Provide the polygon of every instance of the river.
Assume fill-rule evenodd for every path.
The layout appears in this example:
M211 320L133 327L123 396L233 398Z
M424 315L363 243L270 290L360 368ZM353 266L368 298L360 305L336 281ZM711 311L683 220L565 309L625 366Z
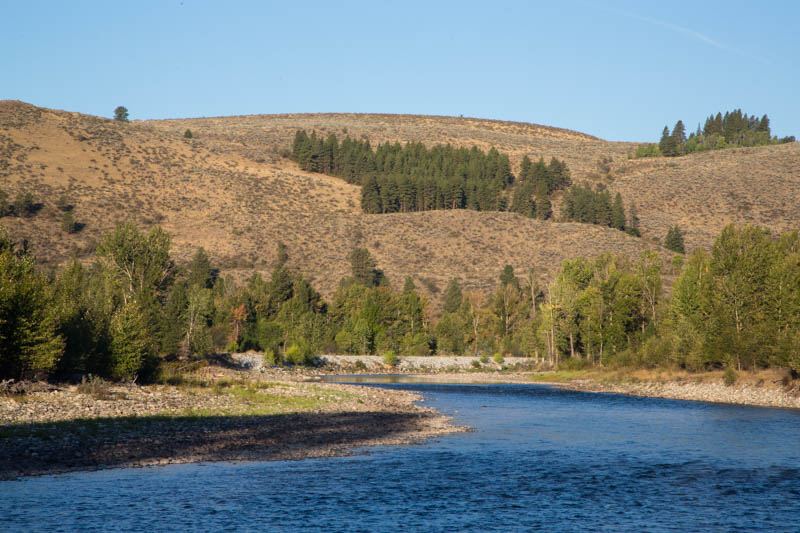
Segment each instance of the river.
M0 483L1 531L164 531L169 530L318 531L800 531L800 411L714 404L567 391L540 385L451 385L408 383L383 383L375 385L421 391L427 403L475 429L410 447L375 448L351 457L283 462L222 463L111 470L40 477Z

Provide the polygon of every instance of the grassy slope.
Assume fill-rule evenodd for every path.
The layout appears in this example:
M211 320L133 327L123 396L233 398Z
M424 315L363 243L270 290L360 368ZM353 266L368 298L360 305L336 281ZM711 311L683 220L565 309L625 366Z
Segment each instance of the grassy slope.
M709 245L720 224L734 217L742 202L750 202L753 221L765 224L774 220L768 213L782 212L777 229L789 227L798 220L793 193L800 179L796 166L799 144L701 155L666 161L627 161L625 156L633 144L607 142L577 132L528 124L428 116L331 114L275 115L143 122L120 124L104 119L6 101L0 103L0 186L13 194L28 190L44 201L44 209L32 219L2 219L16 237L28 237L40 258L56 264L73 253L84 253L119 220L133 219L143 225L159 223L174 235L174 249L179 258L188 259L196 246L204 246L225 271L243 277L256 270L268 271L277 239L289 244L291 262L329 296L348 269L346 255L354 245L368 246L395 285L410 274L429 295L440 292L450 277L462 278L468 287L491 288L503 264L511 264L521 273L533 266L542 275L556 271L562 259L612 250L633 255L653 244L603 227L528 220L512 214L453 211L384 215L362 215L359 209L359 189L334 178L303 172L278 154L288 148L297 128L369 138L371 142L394 141L448 142L464 146L495 147L510 154L515 168L524 155L565 158L576 179L603 179L639 204L645 238L663 237L667 226L676 222L689 231L689 245ZM76 204L76 219L87 224L82 233L70 237L59 231L55 200L64 192ZM716 166L720 160L737 187L709 187L708 183L721 173ZM614 181L596 176L600 157L611 157ZM673 188L688 198L675 207L671 198ZM682 181L705 180L693 187L682 187ZM181 136L188 127L195 135L190 141Z

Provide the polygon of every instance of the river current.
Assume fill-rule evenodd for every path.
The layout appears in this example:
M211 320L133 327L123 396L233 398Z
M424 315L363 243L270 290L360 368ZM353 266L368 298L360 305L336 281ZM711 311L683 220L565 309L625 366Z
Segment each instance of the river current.
M422 392L428 404L474 428L473 432L451 435L409 447L373 448L352 457L282 462L222 463L111 470L40 477L0 483L0 530L11 531L463 531L800 531L800 411L738 406L565 391L541 385L445 385L383 382L374 386L394 387Z

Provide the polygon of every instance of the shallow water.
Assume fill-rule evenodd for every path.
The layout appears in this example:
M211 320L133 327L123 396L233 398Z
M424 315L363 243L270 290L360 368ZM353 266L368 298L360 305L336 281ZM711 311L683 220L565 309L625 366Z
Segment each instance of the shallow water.
M539 385L453 385L385 383L379 386L421 391L432 406L475 428L474 432L447 436L419 446L371 449L369 455L290 462L183 465L141 469L123 469L53 476L0 483L0 530L19 531L209 530L440 531L523 531L539 529L554 531L743 531L747 530L800 531L800 411L712 404L566 391Z

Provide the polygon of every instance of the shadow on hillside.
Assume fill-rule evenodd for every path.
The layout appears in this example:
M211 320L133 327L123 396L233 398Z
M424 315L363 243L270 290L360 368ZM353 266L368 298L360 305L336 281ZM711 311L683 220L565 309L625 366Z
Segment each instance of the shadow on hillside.
M162 463L240 460L284 460L347 454L353 447L374 444L378 441L403 440L401 434L416 429L424 414L371 411L370 412L316 413L251 416L170 417L156 416L87 419L65 422L0 425L0 479L69 471Z

